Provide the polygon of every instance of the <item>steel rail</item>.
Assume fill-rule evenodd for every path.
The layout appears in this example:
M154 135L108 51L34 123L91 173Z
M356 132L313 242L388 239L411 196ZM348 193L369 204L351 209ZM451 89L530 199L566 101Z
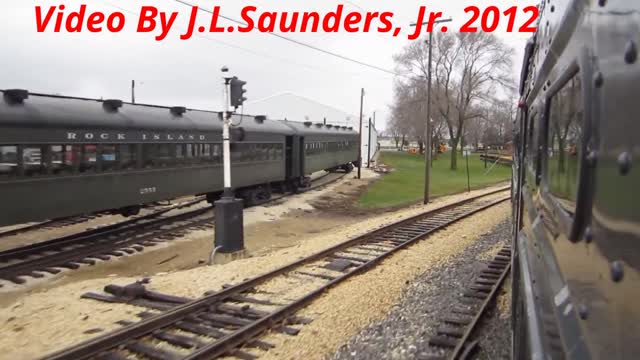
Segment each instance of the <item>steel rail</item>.
M341 243L267 273L226 288L217 293L211 294L171 309L163 313L150 317L128 326L60 351L44 358L53 360L64 359L86 359L118 346L145 336L171 325L192 314L228 299L235 295L251 289L277 276L341 251L399 227L450 210L465 206L478 199L509 190L507 187L476 196L404 219ZM252 339L264 330L273 327L332 286L345 279L368 269L393 253L419 240L425 236L463 218L510 199L510 196L490 202L456 217L424 232L413 236L408 240L364 263L348 273L335 279L282 309L261 318L229 335L199 349L187 357L187 359L198 359L211 358L233 351L234 347Z
M173 210L179 209L192 206L204 200L198 199L155 212L116 223L52 239L0 252L0 262L5 262L11 259L29 256L33 254L52 250L52 246L58 248L72 245L83 242L89 241L98 237L107 236L122 231L132 229L138 222L154 218Z
M25 282L20 280L17 276L27 276L35 271L57 267L68 267L63 265L71 263L95 263L90 257L104 256L124 248L143 242L147 242L162 235L159 231L163 227L177 222L186 221L210 211L211 207L206 207L179 214L157 219L154 218L169 211L194 205L204 200L199 199L151 214L104 227L66 236L59 238L6 251L0 253L0 262L8 262L15 259L27 259L22 261L6 265L0 265L0 278L19 284ZM204 219L165 230L169 233L211 223L213 219L213 215ZM343 178L346 173L333 179L302 190L301 192L310 191L330 184ZM263 205L294 194L286 194L279 197L275 197L258 204ZM56 252L49 255L33 259L28 259L29 256L41 254L47 252ZM135 237L135 232L143 232L146 231L154 231L152 233L139 237ZM69 251L63 249L77 245L83 246ZM331 173L327 173L315 179L317 181L324 178ZM154 219L140 224L139 221ZM117 237L117 239L109 239L109 237Z
M449 359L453 360L466 358L466 354L470 353L472 346L465 347L471 335L486 311L489 305L494 299L504 280L510 271L511 265L509 262L503 271L500 277L482 304L473 318L472 322L468 325L464 334L460 339L458 344L455 348Z

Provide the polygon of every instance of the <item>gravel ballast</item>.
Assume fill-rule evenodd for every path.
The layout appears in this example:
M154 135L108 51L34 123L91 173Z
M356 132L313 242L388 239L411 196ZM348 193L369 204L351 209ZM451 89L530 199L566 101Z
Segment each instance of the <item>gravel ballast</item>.
M457 303L465 287L473 282L475 275L499 250L510 238L511 220L504 220L491 231L482 234L478 240L471 244L458 256L446 263L428 270L407 286L402 300L393 307L385 319L372 323L340 348L330 359L336 360L347 359L426 359L434 352L429 350L428 341L435 332L441 318L447 314L450 306ZM509 279L506 279L496 306L492 306L477 332L481 348L477 358L484 359L508 359L510 355L510 311L507 290Z

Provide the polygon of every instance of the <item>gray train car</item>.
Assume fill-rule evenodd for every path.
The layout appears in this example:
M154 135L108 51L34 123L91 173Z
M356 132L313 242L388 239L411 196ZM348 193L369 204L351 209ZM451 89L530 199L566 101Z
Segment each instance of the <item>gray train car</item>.
M143 205L182 196L205 194L211 203L218 198L223 189L222 158L222 113L183 108L123 103L118 100L101 100L34 94L21 90L4 90L0 102L0 199L0 226L76 215L101 211L109 211L127 216L137 213ZM342 147L330 147L337 155L323 154L323 161L308 160L304 150L309 139L323 144L350 141L354 133L348 129L317 130L307 139L308 132L290 122L269 120L262 116L246 116L234 115L231 146L232 182L238 196L244 199L246 205L256 204L269 198L274 187L280 191L295 190L307 184L306 175L324 169L348 168L349 161Z
M640 91L640 64L638 60L640 41L640 3L636 1L574 1L542 1L537 33L527 44L520 85L520 110L516 125L516 137L514 197L513 320L513 359L636 359L640 353L640 254L640 170L634 164L640 156L640 124L634 113Z
M333 171L340 169L350 172L353 168L353 164L357 164L358 159L359 139L358 133L345 126L334 126L330 124L326 124L306 122L302 123L296 122L287 122L287 125L294 129L301 138L301 148L304 154L304 160L302 164L303 173L311 173L322 170Z
M222 190L222 155L221 138L222 122L220 113L186 109L182 107L165 107L127 104L116 100L97 101L90 99L69 98L5 91L0 106L0 197L4 200L0 206L0 225L81 214L101 210L115 210L125 215L136 213L141 205L186 195L207 194L213 197ZM288 180L285 165L285 139L294 132L280 122L253 117L245 117L234 131L235 142L232 149L232 175L234 186L245 193L257 185L282 182Z

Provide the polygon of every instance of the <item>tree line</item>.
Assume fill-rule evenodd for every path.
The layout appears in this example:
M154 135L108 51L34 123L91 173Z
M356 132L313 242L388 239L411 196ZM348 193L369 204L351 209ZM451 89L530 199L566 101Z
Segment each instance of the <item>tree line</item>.
M513 50L492 33L477 32L473 33L445 33L433 34L432 59L431 117L433 154L437 156L437 147L442 143L447 143L451 148L451 169L457 169L457 148L461 150L466 145L504 145L510 140L514 119L516 115L516 86L512 74ZM404 75L395 79L394 95L388 132L395 140L397 145L406 141L417 141L420 153L424 152L427 104L428 55L429 45L427 41L413 41L394 56L397 72Z

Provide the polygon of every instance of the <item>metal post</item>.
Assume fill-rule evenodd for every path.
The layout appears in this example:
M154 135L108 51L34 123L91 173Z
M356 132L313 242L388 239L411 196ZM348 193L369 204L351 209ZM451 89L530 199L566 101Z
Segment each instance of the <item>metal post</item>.
M231 183L230 153L230 143L229 139L230 135L230 126L231 112L229 111L230 95L229 85L231 78L225 78L225 105L223 125L223 132L222 136L223 140L223 162L224 190L225 196L232 196Z
M484 150L484 167L486 170L487 166L487 155L488 157L487 147L485 143Z
M370 168L370 164L371 148L371 141L370 143L371 137L371 124L372 126L371 118L369 118L368 121L368 130L367 149L367 168Z
M427 123L425 129L425 173L424 196L423 204L429 203L430 169L432 165L431 160L431 125L430 108L431 100L430 102L431 94L431 74L432 52L432 33L430 30L429 34L428 65L428 74L427 97ZM433 24L453 21L450 17L447 19L442 19L433 21ZM426 25L430 22L423 22L422 25ZM418 24L411 24L411 26L415 26Z
M361 91L360 115L359 128L359 148L358 163L358 167L357 178L361 180L361 176L362 150L362 126L363 110L364 88L362 88Z
M431 153L430 149L431 143L431 120L430 116L431 82L431 74L432 52L432 32L429 32L428 66L427 100L427 115L425 131L425 172L424 191L424 195L423 204L428 204L429 200L430 184L430 173Z
M222 197L218 200L214 202L215 210L215 250L221 253L236 253L244 250L243 217L243 200L235 197L231 182L230 138L230 128L232 113L229 108L230 104L230 86L231 78L225 76L225 99L223 119L223 130L222 134L223 146L223 179L224 191ZM228 71L225 66L222 71L224 72Z
M135 80L132 80L131 83L131 99L132 104L135 104Z
M470 183L469 166L468 159L469 151L467 150L465 151L466 155L466 169L467 173L468 187L468 192L470 192Z

